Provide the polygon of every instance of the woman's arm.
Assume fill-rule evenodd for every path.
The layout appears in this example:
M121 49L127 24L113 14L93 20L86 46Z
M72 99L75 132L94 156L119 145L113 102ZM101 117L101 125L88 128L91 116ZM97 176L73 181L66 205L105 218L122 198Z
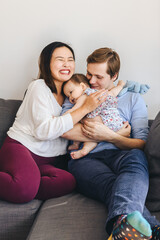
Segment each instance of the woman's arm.
M77 109L83 105L85 100L86 100L87 95L85 94L81 96L80 96L74 106L70 109L66 111L63 115L68 114L66 113L70 113Z
M89 138L84 135L82 131L82 125L81 123L77 123L72 129L64 133L61 137L65 138L69 140L84 142L87 141L91 141L93 140Z

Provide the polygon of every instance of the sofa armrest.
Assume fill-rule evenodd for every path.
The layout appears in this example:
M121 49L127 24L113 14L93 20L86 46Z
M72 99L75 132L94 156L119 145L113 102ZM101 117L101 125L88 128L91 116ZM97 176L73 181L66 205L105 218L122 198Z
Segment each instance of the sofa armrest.
M22 102L21 100L14 100L10 99L8 100L2 99L0 98L0 130L0 147L1 147L6 136L7 130L8 132L9 127L11 127L14 121L16 114L16 113Z

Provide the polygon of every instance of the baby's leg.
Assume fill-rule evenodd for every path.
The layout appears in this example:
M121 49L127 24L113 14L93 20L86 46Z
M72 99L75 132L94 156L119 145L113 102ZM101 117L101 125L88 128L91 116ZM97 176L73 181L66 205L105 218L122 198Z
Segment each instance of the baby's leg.
M68 150L78 150L79 148L80 142L78 141L73 141L73 144L68 147Z
M86 155L97 146L97 143L95 142L84 142L83 148L77 151L73 152L70 154L73 160L74 159L78 159Z
M75 151L70 154L73 159L78 159L86 155L97 146L97 143L95 142L85 142L84 141L83 148L77 151ZM87 118L88 121L98 122L102 122L102 118L99 116L94 117L96 118ZM78 149L79 147L79 146L76 148L71 148L73 149L69 148L73 146L72 145L67 149L71 150Z

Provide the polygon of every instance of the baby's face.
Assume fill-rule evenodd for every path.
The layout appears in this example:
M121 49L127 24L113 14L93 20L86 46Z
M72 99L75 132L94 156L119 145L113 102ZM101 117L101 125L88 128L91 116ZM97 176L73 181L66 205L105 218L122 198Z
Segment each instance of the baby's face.
M83 85L78 83L76 84L69 80L65 85L63 89L64 93L69 99L69 101L73 104L75 104L76 103L78 98L83 94L84 90L82 86Z

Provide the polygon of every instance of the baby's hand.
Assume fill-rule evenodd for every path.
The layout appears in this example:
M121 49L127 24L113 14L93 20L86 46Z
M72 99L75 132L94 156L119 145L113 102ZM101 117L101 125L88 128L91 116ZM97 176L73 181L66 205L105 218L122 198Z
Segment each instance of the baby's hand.
M118 134L123 136L126 137L130 137L131 129L131 127L129 123L128 122L127 120L125 123L124 121L124 124L120 130L116 132L118 133Z

